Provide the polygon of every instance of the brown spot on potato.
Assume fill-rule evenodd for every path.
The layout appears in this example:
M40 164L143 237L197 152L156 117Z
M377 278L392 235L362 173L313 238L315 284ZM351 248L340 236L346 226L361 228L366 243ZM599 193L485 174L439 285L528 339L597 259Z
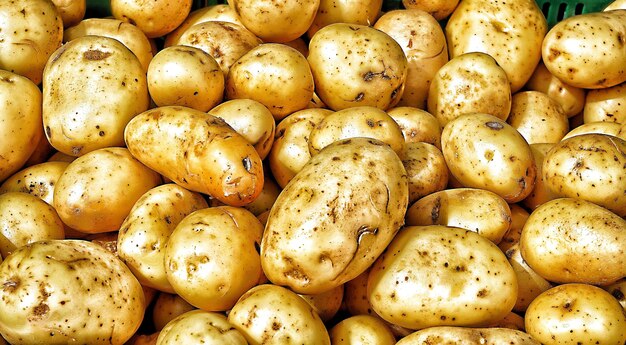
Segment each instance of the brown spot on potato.
M365 93L361 92L355 97L354 101L359 102L363 100L365 95L363 94Z
M71 150L73 155L79 155L83 148L83 146L73 146Z
M489 293L487 289L482 289L478 291L477 296L478 298L482 298L486 297Z
M3 286L3 291L6 292L10 293L15 291L19 287L21 280L17 277L13 277L3 283L2 288Z
M431 219L433 224L436 224L440 215L439 213L441 206L441 198L439 197L438 196L434 202L433 208L431 210Z
M32 316L36 319L42 318L44 315L48 313L50 309L48 305L44 303L42 303L33 308Z
M113 54L110 52L106 52L99 50L95 50L91 49L86 51L83 54L84 59L91 61L96 61L103 60L107 58Z

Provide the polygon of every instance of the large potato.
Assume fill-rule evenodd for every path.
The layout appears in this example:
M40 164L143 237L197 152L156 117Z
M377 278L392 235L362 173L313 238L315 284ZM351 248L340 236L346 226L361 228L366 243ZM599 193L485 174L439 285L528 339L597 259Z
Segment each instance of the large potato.
M156 345L201 344L207 343L214 345L247 345L248 343L242 334L232 326L224 315L219 313L200 310L195 310L184 313L167 324L161 331L157 339Z
M167 106L151 109L135 117L127 126L125 132L125 139L129 150L139 161L180 185L190 190L211 195L223 203L235 206L242 206L251 202L258 196L262 189L264 177L261 159L253 146L220 118L186 107Z
M568 116L564 113L560 105L546 94L538 91L523 91L515 94L512 98L510 113L507 119L507 123L514 127L525 139L529 144L542 143L558 143L569 130Z
M179 26L185 19L190 12L192 4L192 0L159 0L147 1L125 0L110 0L110 6L112 15L117 19L134 24L145 33L147 37L152 38L160 37L169 33Z
M548 29L546 20L535 0L520 0L503 2L498 0L465 0L460 2L446 24L445 31L451 59L462 54L470 52L481 52L491 55L506 72L513 94L521 89L533 73L542 56L542 43Z
M391 37L383 32L367 26L343 23L334 23L321 29L310 39L308 60L315 80L315 91L320 98L330 109L337 110L357 106L372 106L384 109L392 107L398 103L403 92L407 71L407 59L400 45Z
M297 293L312 294L324 292L348 281L362 273L380 254L403 224L408 201L408 190L406 173L401 161L389 146L375 139L361 138L340 140L328 146L310 160L282 191L270 212L261 244L261 260L265 274L274 284L288 286Z
M531 91L537 91L545 93L559 104L568 118L575 116L582 111L585 104L585 96L586 94L584 89L572 86L565 83L550 73L543 62L540 62L537 66L531 77L525 85L525 88Z
M145 71L136 56L118 40L102 36L83 36L66 43L52 55L45 67L43 85L43 123L47 138L55 149L69 155L79 156L100 148L124 145L124 128L131 118L149 107L149 98Z
M626 58L626 46L625 42L626 30L626 10L616 10L615 11L588 13L569 17L557 23L545 36L542 47L542 57L546 67L552 74L567 84L577 87L591 89L611 87L626 81L626 69L622 66Z
M368 315L356 315L347 318L334 325L330 330L331 344L336 345L376 344L379 345L393 345L397 343L392 332L382 319Z
M590 90L586 96L583 111L583 118L585 123L599 121L623 123L626 123L626 82L612 87Z
M507 123L493 115L485 114L468 114L462 115L448 123L442 131L442 152L452 175L464 186L469 187L486 189L503 197L507 202L512 203L522 200L531 193L535 184L536 172L536 166L529 146L520 133Z
M357 1L347 0L319 0L319 6L312 22L307 31L307 35L310 39L320 28L335 23L346 23L364 25L370 25L376 22L381 12L384 0L361 0Z
M433 327L415 332L400 340L397 345L445 344L470 344L493 345L504 345L508 344L523 345L540 345L540 343L528 334L521 331L504 328L468 328L458 327L443 326L439 327Z
M368 291L369 300L374 311L388 322L411 329L420 329L436 326L479 326L488 324L501 319L511 311L516 301L518 287L515 273L504 255L497 246L487 239L469 230L438 225L429 226L407 226L398 233L391 243L373 265L368 278Z
M608 210L593 203L579 199L560 198L546 202L533 211L524 225L520 240L520 246L522 257L534 271L547 280L558 283L574 283L607 284L626 276L626 258L623 254L626 250L626 221Z
M54 190L58 179L69 164L68 162L45 162L24 169L16 173L6 180L0 186L0 193L13 192L23 192L31 194L40 198L51 205L53 201Z
M144 311L144 294L140 284L124 264L114 255L98 245L82 240L52 240L36 242L22 247L14 252L0 264L0 298L3 302L0 317L0 334L12 344L107 344L122 345L134 334L142 322Z

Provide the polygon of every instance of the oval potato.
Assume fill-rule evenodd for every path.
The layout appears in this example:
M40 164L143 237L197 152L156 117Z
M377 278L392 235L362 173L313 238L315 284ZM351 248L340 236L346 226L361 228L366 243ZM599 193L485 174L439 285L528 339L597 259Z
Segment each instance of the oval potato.
M585 98L586 92L584 89L572 86L565 83L550 73L543 62L540 61L531 77L525 85L525 88L531 91L537 91L545 93L559 104L568 118L572 117L581 112L585 104Z
M234 9L226 3L219 3L212 5L210 5L192 10L182 23L173 31L166 36L164 43L164 47L168 47L172 45L176 45L181 36L193 25L209 21L222 21L234 23L243 26L243 24Z
M521 331L505 328L469 328L444 326L442 327L433 327L415 332L400 340L396 345L414 345L431 343L438 344L468 344L501 345L507 344L524 345L540 345L540 343L528 334Z
M111 14L117 19L134 24L145 33L148 38L154 38L166 35L178 27L183 22L190 12L192 4L192 0L177 0L173 1L169 0L139 1L129 0L110 0L110 4Z

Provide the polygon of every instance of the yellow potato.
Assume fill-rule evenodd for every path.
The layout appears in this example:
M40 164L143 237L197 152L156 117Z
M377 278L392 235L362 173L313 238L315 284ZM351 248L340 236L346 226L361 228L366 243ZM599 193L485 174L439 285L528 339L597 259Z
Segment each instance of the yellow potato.
M534 338L543 344L549 345L556 344L608 344L621 345L626 342L626 317L623 309L617 301L607 292L598 287L584 284L563 284L546 291L532 301L526 312L525 317L526 331Z
M514 312L511 312L502 319L487 326L487 328L506 328L521 331L525 331L524 317L519 315Z
M169 33L178 27L185 19L190 12L192 4L192 0L162 0L146 1L124 0L110 0L110 6L112 15L117 19L134 24L145 33L147 37L152 38L160 37Z
M252 202L248 204L243 206L246 209L252 213L257 217L263 213L268 212L272 207L281 191L280 186L271 177L271 173L267 167L268 166L264 166L265 170L265 176L263 188L261 192L257 198Z
M194 310L185 313L172 320L160 331L156 344L160 345L195 344L201 344L206 343L216 345L247 345L248 343L240 331L235 329L223 314L214 312L209 312L201 310Z
M534 271L547 280L556 283L575 283L608 284L626 276L626 259L623 254L626 249L626 234L623 230L626 225L626 220L598 205L581 199L560 198L546 202L533 211L524 225L520 240L520 246L522 257Z
M376 317L368 315L355 315L339 322L330 329L330 337L332 345L350 345L365 344L392 345L396 344L396 340L390 328L380 319Z
M326 322L331 320L336 315L340 308L342 303L344 292L344 285L340 285L336 287L320 294L308 295L299 294L306 302L310 304L314 311L318 314L322 321Z
M550 73L543 62L540 61L529 80L525 85L525 88L531 91L537 91L545 93L551 98L561 105L564 113L570 118L582 111L585 103L585 95L586 93L584 89L572 86L565 83Z
M343 0L319 0L319 6L312 22L307 31L307 35L310 39L320 28L335 23L346 23L364 25L371 25L375 23L379 17L384 0L361 0L357 1Z
M552 287L551 283L536 273L524 260L521 255L520 251L519 242L510 247L505 253L517 277L518 285L518 293L517 300L513 308L514 311L521 312L525 312L531 302L539 295Z
M626 295L625 297L626 289L626 278L623 278L612 284L602 287L607 291L614 297L615 297L625 310L626 310Z
M64 28L66 29L77 24L84 18L86 10L86 0L52 0L60 15L62 19Z
M43 129L44 128L40 127L42 135L39 136L39 140L35 147L33 152L26 161L22 167L25 168L38 164L42 163L48 160L48 159L55 151L43 133Z
M402 131L404 138L407 143L414 142L423 142L431 144L441 150L441 128L437 119L427 111L417 108L405 106L401 106L387 110L387 114L392 117L399 126Z
M409 204L412 204L419 199L428 195L445 189L448 182L448 169L441 150L431 144L420 142L408 143L405 156L402 161L407 173L409 192Z
M474 328L452 327L432 327L412 333L395 344L400 345L439 344L470 344L493 345L515 344L516 345L541 345L538 341L534 339L528 334L521 331L505 328Z
M517 204L510 204L511 218L511 223L509 229L500 242L497 246L505 253L510 248L519 242L521 235L522 230L525 223L530 214L524 208Z
M437 20L442 20L446 18L451 14L452 14L459 2L459 0L402 0L402 4L408 9L418 9L427 12L431 15Z
M621 124L626 123L626 83L622 83L614 86L600 89L589 90L585 99L583 114L584 123L588 123L597 121L616 122Z
M512 310L516 300L518 287L515 273L505 256L496 245L487 239L469 230L438 225L429 226L408 226L402 229L373 265L368 278L368 292L369 300L374 311L387 321L411 329L420 329L436 326L481 326L500 320Z
M533 210L542 204L557 197L545 183L543 172L543 163L548 152L556 145L551 143L536 143L530 145L531 150L537 170L537 175L534 187L532 191L521 203L530 210Z
M569 131L561 140L564 140L577 135L586 134L605 134L613 136L618 136L621 128L622 124L615 122L599 121L584 123Z
M513 126L522 135L529 144L540 143L558 143L569 130L568 116L564 113L560 105L546 94L538 91L521 91L512 96L511 109L506 122Z
M160 292L154 304L152 311L152 317L155 329L158 331L162 330L168 323L177 317L189 311L197 309L178 295Z
M71 162L77 158L76 156L73 156L65 154L59 151L58 151L52 155L48 160L50 162Z
M239 17L232 7L225 3L218 3L213 5L209 5L193 10L177 28L166 36L164 43L164 47L168 47L174 45L186 31L188 29L193 25L209 21L221 21L234 23L243 26L243 24L239 18Z
M626 9L626 1L622 0L613 0L607 5L603 11L608 11L618 9Z
M344 284L344 296L343 303L348 314L353 315L369 315L378 317L375 311L372 310L368 297L367 290L367 284L369 273L371 268L368 268L362 273Z

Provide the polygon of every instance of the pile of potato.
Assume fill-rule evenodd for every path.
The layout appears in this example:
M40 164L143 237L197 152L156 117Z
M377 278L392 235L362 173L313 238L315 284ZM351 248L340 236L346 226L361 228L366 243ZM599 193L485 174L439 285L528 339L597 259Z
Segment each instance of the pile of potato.
M382 0L236 0L193 10L191 0L111 0L111 18L87 18L85 0L9 0L0 2L0 290L0 344L616 344L626 342L626 1L616 0L604 12L574 15L550 27L534 0L403 1L402 9L382 12Z

